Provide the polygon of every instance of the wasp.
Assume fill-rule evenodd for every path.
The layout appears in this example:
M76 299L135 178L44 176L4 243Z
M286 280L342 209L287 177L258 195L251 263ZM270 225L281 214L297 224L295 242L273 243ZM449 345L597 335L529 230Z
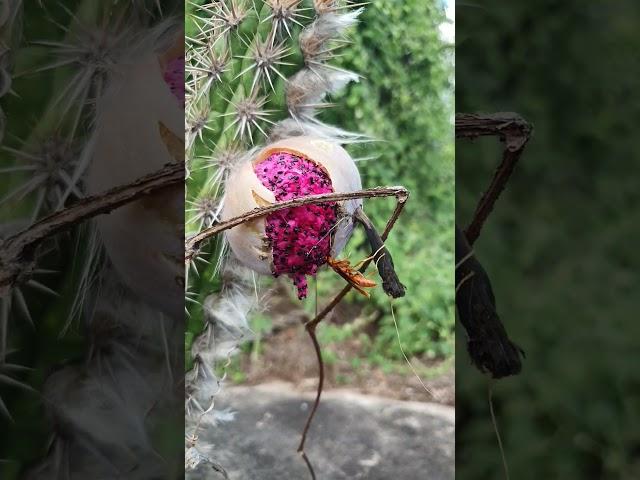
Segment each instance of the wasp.
M377 286L376 282L365 277L361 272L357 271L358 266L364 262L360 262L357 266L351 266L350 262L346 259L340 260L327 257L327 262L330 267L344 279L354 288L368 299L370 296L369 292L364 289L367 288L373 288Z

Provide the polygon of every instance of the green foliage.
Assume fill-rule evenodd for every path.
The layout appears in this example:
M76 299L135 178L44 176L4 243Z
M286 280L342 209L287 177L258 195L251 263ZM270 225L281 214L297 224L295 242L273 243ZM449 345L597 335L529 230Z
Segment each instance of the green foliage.
M402 2L383 0L368 5L353 36L353 44L345 50L341 63L345 68L361 73L364 79L333 100L340 106L327 112L326 119L344 128L365 133L378 140L370 144L351 147L351 153L357 157L375 157L359 163L365 187L402 184L410 190L411 196L405 210L387 243L401 280L407 287L407 296L394 303L401 338L407 353L440 356L453 354L454 299L453 294L454 155L452 120L453 106L453 50L440 39L438 28L445 18L440 2L419 0ZM378 351L392 358L401 359L388 297L378 288L366 310L376 309L380 316L380 332L374 343ZM394 208L394 200L368 200L364 208L381 231ZM359 252L360 258L369 254L364 247ZM362 237L357 236L353 243L362 245Z
M550 479L640 479L637 451L640 444L640 386L635 363L640 335L635 294L640 286L635 266L640 262L640 254L634 242L637 219L628 207L638 204L638 177L637 144L623 140L633 137L632 127L640 117L640 103L629 98L637 89L640 7L636 2L573 2L483 2L483 8L458 8L457 29L463 38L457 47L457 111L516 111L535 124L535 133L510 184L485 227L476 250L492 278L500 312L513 340L525 349L527 356L521 376L499 382L495 390L496 409L513 479ZM500 459L486 401L486 380L469 365L468 356L460 354L457 366L457 479L502 478ZM457 213L460 219L468 219L499 158L499 146L494 138L472 143L460 142L457 146ZM458 335L461 351L465 350L462 330Z

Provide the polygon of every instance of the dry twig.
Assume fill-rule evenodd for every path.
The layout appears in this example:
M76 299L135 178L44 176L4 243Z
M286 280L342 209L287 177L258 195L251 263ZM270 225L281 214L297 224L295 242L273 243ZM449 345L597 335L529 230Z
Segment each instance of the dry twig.
M5 239L0 239L0 297L8 294L12 286L29 276L34 266L36 252L38 247L44 240L98 215L108 213L119 207L166 188L184 182L184 165L179 163L170 163L157 172L143 177L127 185L116 187L98 195L85 197L74 204L60 211L54 213L40 220L31 226Z
M197 254L203 243L229 229L255 219L269 215L283 209L298 207L306 205L313 205L322 203L354 200L366 198L386 197L395 196L399 203L405 203L409 193L404 187L396 187L379 187L352 192L342 193L331 193L301 197L282 202L276 202L264 207L258 207L248 212L223 222L217 223L210 227L187 239L185 243L185 262L188 263Z
M319 343L317 339L316 330L317 325L331 312L353 287L349 283L343 289L326 307L311 320L304 325L312 341L318 362L319 372L319 379L316 396L315 400L304 427L299 445L297 450L305 462L311 474L313 480L315 480L315 474L311 464L304 450L306 439L315 414L319 405L324 383L324 364ZM396 206L383 232L380 236L381 241L385 240L395 224L401 213L408 199L409 193L404 187L393 187L398 189L398 194L396 194ZM364 262L359 271L363 274L370 263L375 258L371 258ZM402 290L404 294L404 286Z
M465 232L467 239L472 246L479 236L484 223L492 211L497 200L504 189L532 134L533 127L516 113L496 113L483 115L475 114L456 114L455 128L456 138L474 139L480 136L497 136L504 145L502 160L495 172L491 183L485 193L481 196L471 221Z

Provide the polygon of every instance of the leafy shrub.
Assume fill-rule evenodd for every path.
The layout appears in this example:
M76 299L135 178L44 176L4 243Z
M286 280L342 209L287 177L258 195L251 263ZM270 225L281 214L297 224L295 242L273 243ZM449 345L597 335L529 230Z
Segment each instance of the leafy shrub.
M378 140L372 143L351 147L351 153L356 157L368 158L359 163L365 187L402 184L410 190L411 196L387 243L401 280L407 285L407 296L395 302L394 306L403 345L408 354L449 355L453 354L454 309L453 262L454 192L453 98L453 49L440 38L439 27L446 18L440 1L419 0L404 1L384 0L370 3L353 37L353 44L345 50L341 63L347 69L363 73L364 78L334 100L341 107L328 110L325 119L344 128L365 133ZM391 358L401 358L388 298L380 289L374 293L366 308L380 313L379 330L374 349ZM393 200L368 200L364 209L381 230L394 208ZM364 247L352 260L368 255ZM355 236L354 244L362 244L361 237Z

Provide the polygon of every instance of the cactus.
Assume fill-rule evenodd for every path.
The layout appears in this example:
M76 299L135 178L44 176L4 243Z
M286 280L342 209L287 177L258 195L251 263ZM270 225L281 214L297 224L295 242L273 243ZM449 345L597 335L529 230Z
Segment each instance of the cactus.
M268 0L253 2L242 0L194 1L187 5L186 111L187 219L187 237L197 234L217 223L269 203L312 194L355 191L361 188L359 173L351 156L339 145L364 140L363 136L323 123L317 115L332 104L326 98L359 77L332 64L332 58L347 41L347 32L362 11L359 5L338 0ZM192 257L187 269L186 294L189 318L185 341L189 371L187 375L187 437L191 460L205 458L197 441L203 418L215 417L214 398L224 379L223 364L239 343L250 335L247 318L259 298L260 275L289 277L300 299L307 295L307 279L343 248L353 228L352 214L361 203L361 199L286 209L233 229L216 238Z

